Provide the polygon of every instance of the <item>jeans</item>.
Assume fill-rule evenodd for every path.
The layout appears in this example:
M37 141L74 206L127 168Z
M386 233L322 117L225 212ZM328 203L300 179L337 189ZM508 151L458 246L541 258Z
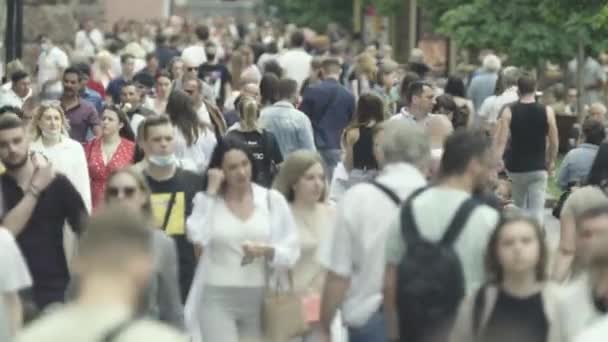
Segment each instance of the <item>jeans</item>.
M541 224L543 224L548 175L547 171L534 171L530 172L513 173L509 172L509 176L512 181L512 196L515 205L531 214Z
M351 327L348 328L349 338L349 342L387 342L386 323L384 315L380 310L371 316L364 326L355 328Z
M323 159L326 169L327 176L328 180L332 179L333 172L341 158L341 149L325 149L318 151Z

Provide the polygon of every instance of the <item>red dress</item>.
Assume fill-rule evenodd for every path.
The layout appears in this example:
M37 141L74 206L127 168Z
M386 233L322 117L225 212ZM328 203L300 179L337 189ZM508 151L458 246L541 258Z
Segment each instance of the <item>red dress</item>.
M94 209L98 207L104 200L105 185L108 177L114 171L123 168L132 164L135 150L135 144L128 140L121 138L121 141L107 164L104 164L102 148L102 137L97 137L85 145L85 151L91 184L92 204Z

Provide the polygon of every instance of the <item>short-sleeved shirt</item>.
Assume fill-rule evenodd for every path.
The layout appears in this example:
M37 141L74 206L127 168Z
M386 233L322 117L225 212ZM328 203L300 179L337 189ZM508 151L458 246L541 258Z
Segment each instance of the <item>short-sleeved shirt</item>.
M181 169L177 169L174 176L170 179L159 181L146 174L146 178L152 192L151 200L153 212L156 224L175 240L178 253L180 287L182 298L184 303L191 285L196 265L196 260L194 252L194 246L189 241L186 235L186 219L190 214L192 210L192 200L197 192L203 191L203 177L192 172ZM174 203L167 221L167 225L163 227L167 210L172 193L176 193Z
M85 143L87 140L87 134L89 130L96 126L100 125L100 121L98 113L93 104L83 99L79 99L79 104L72 108L66 110L66 116L69 121L70 127L70 137L75 140L81 143Z
M37 79L39 90L40 91L44 83L50 80L61 78L59 73L61 69L66 69L69 65L69 59L66 53L58 47L52 46L49 51L41 53L38 59L38 72ZM62 81L56 81L45 90L49 93L60 94L63 90Z
M87 211L84 203L79 193L65 175L57 174L54 179L40 195L30 218L17 238L18 244L25 258L34 281L33 291L35 304L41 309L50 303L63 301L66 288L69 281L69 274L63 244L63 230L66 220L74 232L78 234L82 231L83 222ZM15 208L25 195L12 176L5 174L0 177L2 184L2 194L7 212Z
M256 131L246 132L237 130L233 130L228 133L228 135L233 136L245 143L253 156L257 172L257 176L255 182L263 186L268 187L272 184L272 180L274 176L272 168L272 164L277 165L283 162L283 157L275 137L271 132L267 131L260 132Z
M496 210L486 205L478 205L471 214L454 245L455 250L461 262L465 278L465 285L468 293L472 291L483 283L485 277L483 260L490 235L498 223L499 215ZM471 197L470 193L441 186L432 188L427 190L413 200L413 216L422 237L431 241L439 241L444 235L456 212L465 201ZM391 265L399 265L406 252L406 246L401 228L402 223L399 216L390 227L386 247L386 253L387 263Z
M30 287L32 283L31 277L24 258L12 234L6 229L0 227L0 319L0 341L10 341L10 326L7 308L4 302L4 294L15 293L20 290Z
M214 95L216 101L219 106L223 106L226 95L225 92L225 85L232 82L232 77L226 66L222 64L215 64L203 63L199 68L199 72L198 74L199 78L212 87Z

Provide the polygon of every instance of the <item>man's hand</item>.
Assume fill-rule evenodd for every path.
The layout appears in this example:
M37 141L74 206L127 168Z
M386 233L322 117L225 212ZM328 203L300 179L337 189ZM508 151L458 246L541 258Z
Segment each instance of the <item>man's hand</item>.
M34 165L34 172L31 181L30 185L38 191L42 191L46 189L50 183L54 180L56 174L51 164L46 161L43 157L36 154L32 155L32 161Z

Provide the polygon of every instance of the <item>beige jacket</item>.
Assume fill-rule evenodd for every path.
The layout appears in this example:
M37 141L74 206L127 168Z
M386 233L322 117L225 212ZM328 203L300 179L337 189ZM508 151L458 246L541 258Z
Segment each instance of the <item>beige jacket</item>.
M477 290L464 299L460 306L450 339L450 342L473 342L479 337L477 333L473 331L473 315L475 299ZM556 285L548 284L542 289L543 306L549 329L546 342L560 342L561 338L558 301L558 289ZM498 296L498 288L493 285L486 286L485 295L484 307L481 314L478 331L484 330L493 312Z

